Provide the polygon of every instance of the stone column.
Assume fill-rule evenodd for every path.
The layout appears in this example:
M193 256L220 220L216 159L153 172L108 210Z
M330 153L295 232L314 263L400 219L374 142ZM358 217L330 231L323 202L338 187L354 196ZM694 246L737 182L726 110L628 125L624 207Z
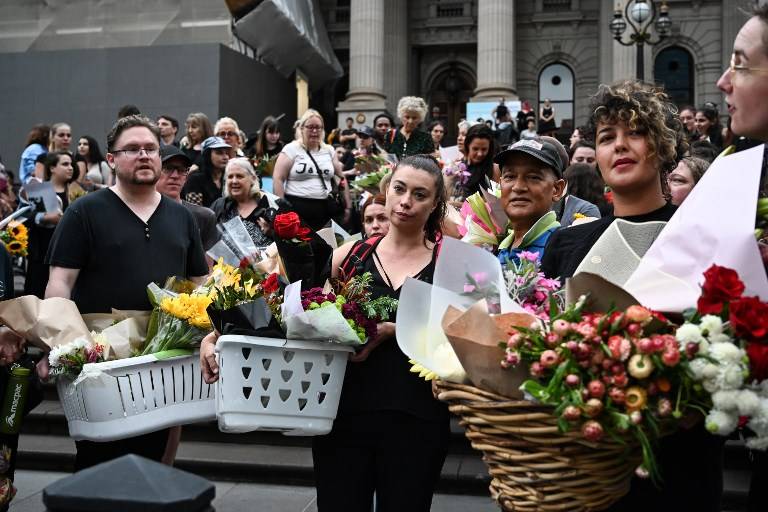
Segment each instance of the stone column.
M404 96L408 95L409 57L408 33L407 28L408 17L407 8L407 0L387 0L385 7L385 46L386 50L384 56L384 90L386 97L386 103L390 113L394 115L399 99Z
M600 9L599 24L597 28L599 36L599 83L611 83L613 80L613 56L614 42L613 35L608 27L613 17L613 6L612 2L600 2Z
M637 49L635 45L629 46L625 46L614 40L612 41L613 47L613 81L636 78L636 69ZM650 49L646 48L646 53Z
M516 92L515 57L515 29L514 2L509 0L478 0L478 11L477 86L473 100L492 100L497 101L501 97L514 100L518 99Z
M337 106L339 126L344 126L344 118L349 117L355 118L355 125L371 124L371 113L379 112L385 109L384 82L384 0L355 0L350 3L350 52L349 91L345 100Z

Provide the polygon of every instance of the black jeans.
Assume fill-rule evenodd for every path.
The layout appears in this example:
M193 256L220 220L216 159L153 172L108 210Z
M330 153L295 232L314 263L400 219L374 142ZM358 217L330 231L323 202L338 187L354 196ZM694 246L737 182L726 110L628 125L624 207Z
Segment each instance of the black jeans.
M97 465L103 462L115 459L127 454L134 454L160 462L164 453L168 441L169 429L164 429L159 431L131 438L108 442L76 441L77 451L75 465L76 471Z
M450 435L449 421L430 422L399 411L378 411L337 418L330 434L313 438L313 453L318 512L370 512L376 492L376 512L429 512L433 495L447 454Z

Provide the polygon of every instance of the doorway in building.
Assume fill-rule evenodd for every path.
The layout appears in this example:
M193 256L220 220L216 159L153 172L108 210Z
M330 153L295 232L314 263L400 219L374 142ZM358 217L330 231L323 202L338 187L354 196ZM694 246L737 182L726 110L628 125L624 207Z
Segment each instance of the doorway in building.
M536 114L538 119L540 109L548 98L554 110L555 124L559 136L566 133L570 134L574 127L574 102L575 86L574 75L570 67L560 62L545 66L539 76L539 102Z
M660 51L654 60L654 78L656 82L662 85L672 100L679 106L695 105L693 78L694 68L693 57L686 49L679 46L671 46Z
M475 87L475 79L470 73L452 63L436 73L428 89L427 97L429 109L428 120L433 120L431 115L435 107L439 108L440 113L438 119L446 125L446 134L443 140L443 146L451 146L456 144L456 138L458 130L457 126L460 120L465 119L466 115L466 106L473 94Z

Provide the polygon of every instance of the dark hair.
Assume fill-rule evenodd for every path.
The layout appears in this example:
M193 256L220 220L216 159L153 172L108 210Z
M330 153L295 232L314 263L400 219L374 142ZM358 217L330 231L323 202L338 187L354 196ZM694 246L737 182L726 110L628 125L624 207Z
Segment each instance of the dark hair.
M432 242L436 242L441 229L442 221L446 213L447 195L445 187L443 174L435 159L427 155L413 155L407 157L400 161L391 173L392 179L397 171L402 167L407 166L424 171L431 175L435 179L436 202L436 206L428 218L424 228L426 239Z
M428 126L428 132L431 133L431 132L435 127L439 125L443 127L444 131L446 127L444 122L440 121L432 121Z
M44 124L38 124L33 126L28 135L26 141L26 145L28 146L32 144L39 144L43 146L47 149L49 143L51 130L49 126Z
M688 110L692 112L695 116L695 114L697 110L693 105L685 105L681 107L680 107L678 111L680 113L681 113L686 110Z
M722 128L720 124L719 118L719 114L718 110L709 104L706 104L696 109L695 113L702 113L707 119L711 124L707 134L702 134L708 136L715 132L720 132Z
M158 121L160 119L165 119L170 122L170 123L174 128L178 130L179 126L179 124L178 120L166 114L162 114L157 117Z
M486 124L476 124L469 128L464 140L464 146L467 159L467 167L474 167L470 170L471 174L465 187L469 190L474 190L486 175L490 180L493 176L493 159L497 152L496 142L493 131ZM484 160L478 164L473 166L468 159L469 148L471 144L475 139L484 139L489 141L489 150Z
M595 150L595 146L592 142L582 139L575 143L570 147L568 151L569 161L572 159L577 149L582 148L587 148Z
M273 116L267 116L263 121L261 125L255 147L255 152L256 156L262 156L266 153L267 147L267 141L266 137L267 133L280 133L280 129L278 121Z
M753 16L757 17L762 23L768 25L768 4L756 4L754 7L752 12ZM762 31L762 35L763 49L764 53L768 53L768 31L765 26Z
M388 119L390 123L390 125L394 125L394 121L392 117L387 113L381 113L374 117L373 122L373 124L374 128L378 120L379 119L383 117Z
M85 160L87 164L94 163L99 163L105 160L98 143L93 137L86 135L79 137L82 139L86 139L89 145L89 149L87 155L85 155Z
M158 127L147 117L139 115L132 115L118 119L112 127L107 137L107 146L108 152L112 152L115 148L116 141L125 129L137 127L143 127L150 130L160 146L160 133Z
M704 140L698 140L690 143L689 156L700 158L709 162L713 162L719 153L719 149L715 145L708 141Z
M382 206L386 206L386 196L380 193L378 194L369 196L363 204L361 208L360 218L362 223L364 224L365 216L365 212L368 207L374 204L377 204Z
M137 106L130 104L122 106L119 110L117 115L118 119L129 116L134 116L141 115L141 113Z
M588 126L590 141L595 139L598 124L602 122L609 123L623 122L630 128L644 133L650 152L656 156L659 162L659 170L662 192L666 198L669 194L667 177L687 149L687 143L677 109L662 88L632 80L627 80L608 85L601 85L590 101L590 116Z
M71 153L67 151L53 151L47 153L44 162L44 180L49 181L52 175L51 169L59 164L59 161L62 156L68 156L71 158L73 167L75 165L75 161Z
M345 122L350 121L352 121L354 124L354 119L351 117L347 117L345 120Z
M572 195L596 205L603 210L607 205L604 195L604 182L598 171L589 164L577 163L568 166L564 173L564 177L568 185L568 194Z

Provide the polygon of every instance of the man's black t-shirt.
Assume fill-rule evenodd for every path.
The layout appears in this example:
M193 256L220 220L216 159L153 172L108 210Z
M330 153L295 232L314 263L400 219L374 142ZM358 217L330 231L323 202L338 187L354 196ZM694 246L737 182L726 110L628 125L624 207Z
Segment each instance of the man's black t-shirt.
M647 214L633 216L619 217L610 215L588 223L561 229L552 234L548 242L543 255L541 269L547 277L564 279L571 277L594 244L616 218L621 218L630 222L668 221L677 209L670 202L664 206Z
M46 261L49 265L80 270L72 296L81 313L110 312L112 308L123 310L151 310L145 287L152 282L163 284L168 277L175 276L187 277L204 276L208 271L196 224L192 214L180 204L163 197L146 224L110 189L102 189L78 200L69 207L59 223L51 242Z

